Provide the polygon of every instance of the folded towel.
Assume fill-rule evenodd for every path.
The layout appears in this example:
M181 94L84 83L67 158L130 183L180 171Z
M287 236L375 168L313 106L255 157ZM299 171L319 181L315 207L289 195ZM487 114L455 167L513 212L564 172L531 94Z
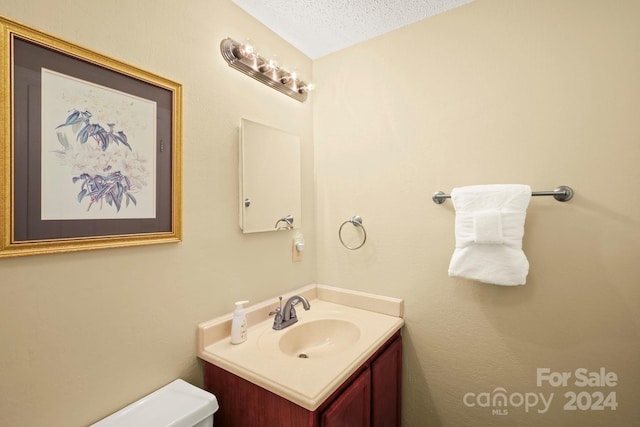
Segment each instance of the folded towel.
M503 244L502 221L502 213L498 210L485 210L483 211L475 212L473 215L473 223L474 241L478 244Z
M522 250L522 242L526 212L531 196L530 186L513 184L514 185L482 185L454 188L450 194L456 211L455 228L456 246L449 265L449 276L457 276L500 285L524 285L530 264Z

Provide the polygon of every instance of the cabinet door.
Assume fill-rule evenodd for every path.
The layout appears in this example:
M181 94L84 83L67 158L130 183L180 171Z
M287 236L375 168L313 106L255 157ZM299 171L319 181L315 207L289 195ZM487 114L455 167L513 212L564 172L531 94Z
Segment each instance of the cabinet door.
M372 427L389 427L400 426L401 418L401 387L402 365L402 343L401 338L398 338L378 357L371 363L372 405Z
M205 389L217 397L220 407L214 415L214 427L312 427L317 425L313 413L298 405L242 378L226 371L210 363L204 362L204 377Z
M367 369L356 378L348 388L344 390L336 400L322 413L321 420L321 427L370 427L371 412L371 398L370 371Z

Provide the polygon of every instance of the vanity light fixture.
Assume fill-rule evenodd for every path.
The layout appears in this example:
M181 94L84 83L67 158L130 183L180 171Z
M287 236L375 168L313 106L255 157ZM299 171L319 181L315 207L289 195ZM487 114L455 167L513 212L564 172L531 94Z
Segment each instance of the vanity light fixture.
M296 72L290 72L280 67L276 60L265 58L256 53L251 45L238 42L229 38L227 38L221 41L220 47L222 55L230 66L255 79L303 103L307 98L309 91L313 90L313 85L305 82L299 79Z

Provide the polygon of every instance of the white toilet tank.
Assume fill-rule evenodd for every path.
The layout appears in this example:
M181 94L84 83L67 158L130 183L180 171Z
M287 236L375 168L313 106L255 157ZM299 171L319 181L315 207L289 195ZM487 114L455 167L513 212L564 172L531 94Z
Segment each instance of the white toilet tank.
M144 397L89 427L213 427L213 415L219 408L215 395L192 385L180 379L178 379Z

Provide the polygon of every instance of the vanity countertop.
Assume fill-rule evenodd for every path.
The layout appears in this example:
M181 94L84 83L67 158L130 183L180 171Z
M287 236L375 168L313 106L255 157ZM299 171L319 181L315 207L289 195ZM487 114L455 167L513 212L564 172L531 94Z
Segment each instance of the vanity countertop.
M403 300L323 285L313 284L283 295L283 302L293 295L303 295L312 307L306 312L299 303L296 307L298 322L282 330L272 330L273 316L267 315L279 305L277 297L247 308L248 338L244 343L237 345L230 344L230 328L232 313L198 325L197 346L198 357L287 399L311 411L316 409L383 344L403 326ZM284 336L298 327L296 340L303 339L307 329L313 334L309 325L313 323L338 326L333 333L340 335L336 341L330 337L309 352L308 358L299 358L296 352L288 353L282 343ZM342 335L344 330L352 335ZM287 339L293 338L293 333Z

